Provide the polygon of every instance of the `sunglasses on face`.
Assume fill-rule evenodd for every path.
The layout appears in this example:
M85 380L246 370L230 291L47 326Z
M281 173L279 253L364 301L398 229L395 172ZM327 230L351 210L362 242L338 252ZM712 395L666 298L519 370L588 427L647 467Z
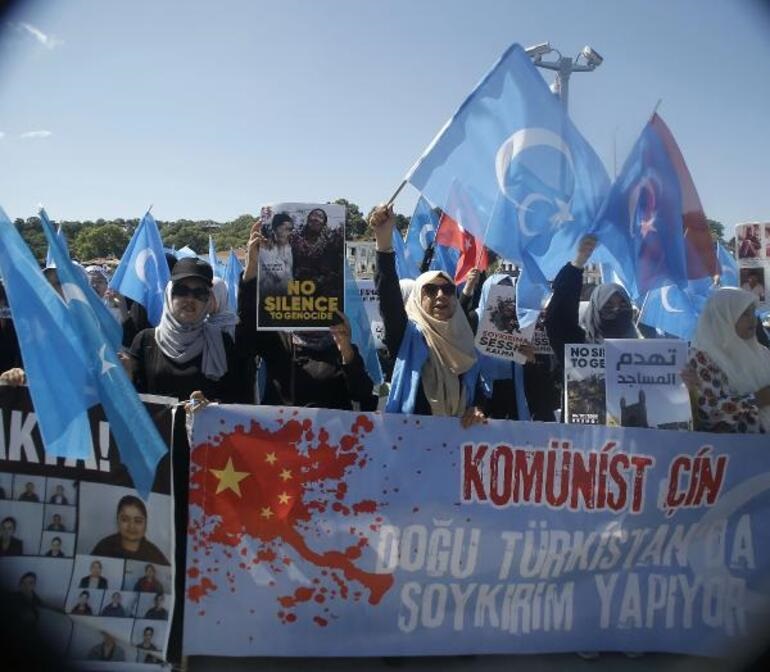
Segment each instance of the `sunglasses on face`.
M175 297L184 298L191 297L200 302L204 302L208 300L210 295L210 290L204 287L197 287L193 288L185 285L176 285L172 287L171 295Z
M446 296L455 296L456 292L456 288L454 284L448 283L441 284L427 284L423 286L422 291L428 297L432 299L435 298L440 291Z

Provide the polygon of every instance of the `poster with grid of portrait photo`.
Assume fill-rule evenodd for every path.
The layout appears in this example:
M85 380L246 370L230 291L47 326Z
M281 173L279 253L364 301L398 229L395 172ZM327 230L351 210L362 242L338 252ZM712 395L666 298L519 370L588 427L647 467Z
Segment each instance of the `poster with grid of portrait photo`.
M22 620L50 645L54 654L88 665L99 660L100 666L120 668L125 662L135 664L141 657L135 644L135 621L158 620L158 627L153 629L154 667L165 658L173 593L174 524L169 465L161 463L152 491L146 499L139 497L121 460L100 408L91 409L93 454L85 460L56 458L46 455L26 388L0 388L0 585L12 598ZM162 437L169 443L175 400L148 396L144 402ZM143 592L143 588L162 590L162 598Z

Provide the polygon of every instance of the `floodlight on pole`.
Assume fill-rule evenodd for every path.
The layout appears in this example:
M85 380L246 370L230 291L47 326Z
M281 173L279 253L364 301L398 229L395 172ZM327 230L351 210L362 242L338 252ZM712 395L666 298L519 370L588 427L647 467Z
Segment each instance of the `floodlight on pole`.
M556 71L556 77L550 89L559 97L565 110L568 111L569 80L572 72L589 72L595 70L603 61L603 57L591 47L587 45L581 50L575 58L563 57L560 51L552 47L548 41L525 49L525 53L529 56L537 67ZM543 57L554 52L558 58L553 61L544 61ZM583 63L579 62L582 57Z

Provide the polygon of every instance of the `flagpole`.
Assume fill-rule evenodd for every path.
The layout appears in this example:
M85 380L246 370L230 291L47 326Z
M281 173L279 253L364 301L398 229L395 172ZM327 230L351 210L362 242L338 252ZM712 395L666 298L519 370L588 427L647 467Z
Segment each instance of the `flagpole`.
M653 117L656 115L659 108L662 103L662 98L658 99L650 116L650 121L652 121Z
M388 207L392 205L406 184L408 180L404 179L387 202L386 205Z

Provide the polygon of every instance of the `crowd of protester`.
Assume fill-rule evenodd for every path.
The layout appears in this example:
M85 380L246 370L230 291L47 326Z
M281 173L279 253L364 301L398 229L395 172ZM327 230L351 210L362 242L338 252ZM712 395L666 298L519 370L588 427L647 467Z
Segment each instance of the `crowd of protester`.
M77 267L123 329L124 352L118 353L138 392L188 399L196 392L200 398L225 402L360 410L460 417L463 427L491 418L553 422L559 417L564 350L567 343L600 343L606 338L638 338L655 336L655 330L637 328L632 301L622 286L608 282L592 288L582 311L581 300L591 288L583 282L584 269L598 241L589 235L579 241L574 260L564 266L552 281L552 296L541 317L554 355L535 354L531 346L520 346L523 364L495 359L476 350L474 339L491 287L515 285L514 276L471 271L461 289L445 271L427 271L412 281L399 280L392 243L395 218L390 207L380 206L369 216L376 243L376 285L384 328L385 351L380 353L385 370L390 372L387 400L380 401L353 338L347 317L340 312L330 329L315 331L276 331L257 328L257 277L275 272L272 256L289 243L279 214L265 224L255 223L248 240L245 270L240 281L237 314L228 308L228 287L202 259L166 257L171 278L165 290L162 317L157 327L150 326L143 305L126 299L108 288L108 272L100 266ZM767 336L757 317L757 295L739 288L720 288L713 292L701 315L691 346L691 356L682 376L691 393L695 429L716 432L765 432L770 430L770 353ZM22 358L6 296L0 284L0 383L25 384ZM325 235L321 211L304 226L320 241ZM44 267L43 274L58 292L62 293L55 266ZM303 259L323 246L307 244ZM256 386L258 365L263 367L262 385ZM314 265L308 262L303 265L306 275Z

